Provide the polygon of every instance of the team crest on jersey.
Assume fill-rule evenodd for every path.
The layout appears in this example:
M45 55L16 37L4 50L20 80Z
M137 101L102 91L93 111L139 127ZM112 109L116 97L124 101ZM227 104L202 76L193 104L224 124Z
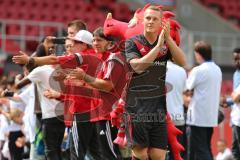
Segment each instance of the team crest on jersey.
M141 49L140 48L140 52L145 53L146 51L144 47Z
M162 48L160 50L161 55L166 55L168 50L167 46L166 45L165 43Z

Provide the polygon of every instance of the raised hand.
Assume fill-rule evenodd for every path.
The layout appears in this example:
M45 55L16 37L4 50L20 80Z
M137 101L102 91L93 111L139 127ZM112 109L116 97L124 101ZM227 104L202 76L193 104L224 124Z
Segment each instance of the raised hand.
M163 28L158 38L158 40L157 47L162 48L163 44L164 44L165 36L165 31Z
M162 21L162 28L165 32L164 35L166 40L171 37L170 34L170 21L168 20L164 20L166 21Z
M77 68L75 69L71 72L69 73L68 78L73 79L83 80L86 75L85 71L84 70L80 68Z
M17 64L28 64L30 58L25 52L21 51L19 51L19 54L15 56L13 56L12 61Z

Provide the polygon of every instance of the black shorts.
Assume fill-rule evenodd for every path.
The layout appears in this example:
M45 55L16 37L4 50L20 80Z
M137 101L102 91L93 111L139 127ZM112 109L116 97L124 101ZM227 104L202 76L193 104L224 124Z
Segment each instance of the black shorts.
M159 148L160 149L167 150L168 141L167 138L167 127L165 122L132 122L131 125L131 131L128 130L127 134L128 142L130 142L131 146L134 147L135 145L139 145L143 147Z

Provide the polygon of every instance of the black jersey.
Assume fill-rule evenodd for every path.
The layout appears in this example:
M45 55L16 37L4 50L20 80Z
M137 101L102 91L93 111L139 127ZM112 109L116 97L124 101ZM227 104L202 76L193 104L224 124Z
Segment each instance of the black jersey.
M129 81L126 92L126 104L125 108L128 113L141 114L150 113L151 115L157 113L157 114L166 112L166 95L165 82L166 68L167 60L170 59L171 54L169 54L168 49L165 44L163 48L159 51L159 55L154 61L143 73L139 74L132 70L131 78ZM140 58L147 54L149 51L157 45L158 39L152 45L145 39L144 35L138 35L129 39L125 44L125 55L128 63L132 58ZM130 69L131 71L131 66Z

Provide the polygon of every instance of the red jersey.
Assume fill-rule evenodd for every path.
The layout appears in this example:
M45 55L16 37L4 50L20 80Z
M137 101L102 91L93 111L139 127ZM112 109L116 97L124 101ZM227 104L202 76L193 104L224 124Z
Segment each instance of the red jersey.
M63 94L61 95L60 99L64 101L64 113L65 123L67 126L71 126L73 117L73 114L77 113L81 113L88 112L91 110L91 98L89 97L84 97L77 95L79 94L74 94L78 88L79 87L84 85L86 84L82 81L78 81L83 83L80 85L77 84L72 81L68 80L66 80L64 84L65 84L65 90ZM85 72L87 68L83 65L84 66L80 66L81 64L76 56L76 54L72 54L70 55L58 56L58 62L63 70L65 70L66 73L77 67L81 67ZM82 54L90 55L91 54L95 54L94 50L92 49L88 49L81 53Z
M88 95L85 93L83 93L84 91L84 86L80 87L80 88L74 85L68 85L66 93L64 99L67 106L65 107L69 108L70 113L85 113L90 111L90 121L110 120L110 116L109 114L112 110L112 106L120 97L122 91L125 85L125 63L123 58L120 53L116 54L111 53L107 52L103 54L99 55L95 58L88 56L83 55L96 55L95 52L90 52L87 54L75 54L66 56L62 56L58 58L59 62L63 68L75 68L81 65L81 68L85 70L87 74L90 74L91 76L106 80L111 80L114 85L114 89L109 93L95 89L89 89L86 93L90 90L93 92ZM82 93L79 92L83 91Z
M110 120L110 113L115 103L117 103L118 99L120 99L123 89L126 83L126 64L123 57L120 53L104 53L102 57L103 62L102 66L97 73L97 78L105 80L108 80L112 82L114 86L114 88L109 92L108 93L103 91L97 90L94 93L94 97L98 97L101 98L101 101L94 99L92 99L91 108L91 121L108 120Z

